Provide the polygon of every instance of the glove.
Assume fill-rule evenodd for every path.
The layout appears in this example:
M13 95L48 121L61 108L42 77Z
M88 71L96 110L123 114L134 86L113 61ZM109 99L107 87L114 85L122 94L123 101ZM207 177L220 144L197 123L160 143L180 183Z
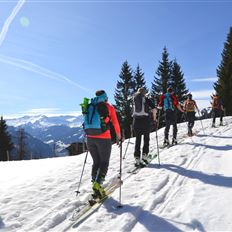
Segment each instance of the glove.
M124 142L124 138L120 135L117 135L116 139L117 145L120 145L120 141L121 143Z

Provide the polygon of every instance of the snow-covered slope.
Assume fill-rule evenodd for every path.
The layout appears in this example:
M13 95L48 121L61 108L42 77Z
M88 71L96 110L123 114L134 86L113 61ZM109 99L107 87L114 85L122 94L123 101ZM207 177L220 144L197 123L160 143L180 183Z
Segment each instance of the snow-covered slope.
M127 173L133 166L134 139L130 140L126 158L123 163L122 208L114 209L118 204L119 194L118 190L97 210L82 223L69 228L68 231L232 231L232 117L225 118L226 126L211 128L211 119L203 120L205 135L203 132L200 121L196 122L195 130L198 134L191 138L185 136L187 130L186 123L178 124L178 134L179 144L168 149L160 151L160 157L161 165L159 166L156 159L148 166L135 175ZM85 153L78 156L26 161L0 162L0 227L1 231L33 231L37 232L48 231L64 231L71 223L69 219L76 208L86 200L88 195L91 191L90 172L92 161L90 155L88 157L80 189L80 193L77 198L75 192L77 188L85 157ZM106 182L107 183L119 173L119 148L115 145L112 150L111 160ZM157 149L155 133L151 133L150 152L155 153ZM163 140L163 129L159 129L158 134L160 144ZM123 145L123 156L128 141L127 139Z

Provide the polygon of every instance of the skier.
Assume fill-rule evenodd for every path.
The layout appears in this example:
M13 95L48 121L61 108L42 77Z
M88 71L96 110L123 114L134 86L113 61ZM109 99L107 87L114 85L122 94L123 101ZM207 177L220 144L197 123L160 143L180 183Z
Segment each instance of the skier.
M213 119L212 123L212 127L216 127L215 126L216 117L220 117L220 124L218 125L222 126L223 124L224 107L223 104L222 100L217 93L214 96L213 94L212 101L212 115Z
M134 156L135 160L135 166L137 167L141 166L142 167L146 166L148 163L149 143L150 137L151 120L150 117L150 108L152 111L152 118L156 125L156 111L155 106L152 101L148 97L146 94L146 89L144 88L139 88L135 94L133 98L133 129L136 137L135 146ZM141 140L142 134L144 140L142 152L142 159L140 159L141 152L140 149L141 144Z
M164 137L164 141L163 145L165 146L169 146L170 145L169 140L169 130L171 125L173 125L173 134L172 145L177 144L177 119L175 107L183 113L184 112L179 103L176 96L175 96L171 87L170 86L167 90L167 92L161 95L159 99L158 109L162 109L162 107L164 108L165 116L165 121L166 125L165 126Z
M192 98L192 94L188 94L187 100L185 101L184 106L184 111L186 112L186 116L188 123L188 136L192 136L193 135L192 131L193 125L194 127L195 118L195 114L196 114L195 110L197 110L199 113L199 110L196 103Z
M92 188L94 192L92 197L98 197L103 198L105 195L105 190L101 185L105 179L108 169L111 152L111 139L110 128L109 123L111 122L115 130L118 140L121 141L121 135L119 123L116 114L115 108L108 103L108 98L106 93L104 90L96 91L96 97L92 99L90 105L89 103L86 111L85 109L86 114L84 114L84 124L83 124L87 137L87 147L92 157L93 161L91 176L92 176ZM101 125L97 125L100 121Z

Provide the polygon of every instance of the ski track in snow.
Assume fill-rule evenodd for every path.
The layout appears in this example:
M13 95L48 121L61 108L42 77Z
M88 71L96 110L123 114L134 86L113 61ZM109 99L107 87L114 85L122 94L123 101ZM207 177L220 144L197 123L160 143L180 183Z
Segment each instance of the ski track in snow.
M198 180L192 176L204 157L207 149L213 149L213 146L220 145L217 139L232 131L231 124L232 118L226 118L227 126L210 129L211 119L203 120L207 126L204 130L206 134L203 133L200 121L196 121L195 128L196 135L190 138L185 136L186 132L186 123L178 124L178 134L179 144L168 149L160 149L160 156L161 166L157 164L158 159L156 158L146 167L142 169L136 174L128 173L133 167L134 162L133 157L135 138L125 141L123 145L123 156L129 141L126 157L123 161L123 169L122 178L124 182L122 186L122 200L123 208L119 209L113 208L118 205L118 190L116 190L108 200L94 213L94 217L90 216L82 223L76 227L74 222L73 231L114 231L116 227L118 231L161 231L163 227L167 231L175 231L190 230L205 231L201 223L195 219L187 223L182 222L178 228L177 222L168 219L171 215L179 218L186 206L194 201L194 197L198 194L195 189L189 184ZM91 190L90 171L92 163L91 158L87 159L85 175L84 174L80 188L81 192L76 198L74 194L77 187L85 155L78 156L79 167L77 167L77 157L66 157L72 161L67 165L63 165L62 158L57 158L56 167L45 168L48 164L42 161L40 165L42 172L35 172L36 178L27 177L26 179L20 178L14 188L9 183L5 183L5 187L0 199L0 228L4 231L17 231L21 232L32 231L38 232L55 231L72 231L71 224L69 220L74 210L83 205L87 200ZM119 149L115 144L112 148L112 155L105 185L118 176L119 166ZM156 138L155 132L151 134L150 149L150 154L157 153ZM164 127L158 131L159 144L163 142ZM175 200L183 202L179 207L174 206ZM15 171L20 170L20 166L15 162ZM212 157L220 159L220 154L217 153ZM27 161L32 163L36 167L36 161ZM16 177L12 174L9 181ZM5 226L3 218L8 222ZM222 142L222 149L226 149ZM18 209L12 212L12 208ZM103 226L107 224L106 230ZM228 144L229 148L232 144ZM26 193L24 189L28 190Z

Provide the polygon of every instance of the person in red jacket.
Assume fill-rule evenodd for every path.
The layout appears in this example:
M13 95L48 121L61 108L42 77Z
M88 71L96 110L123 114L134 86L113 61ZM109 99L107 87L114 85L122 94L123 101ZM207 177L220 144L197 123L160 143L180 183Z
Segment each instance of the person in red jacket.
M164 146L169 146L169 130L171 125L173 125L173 134L172 145L177 144L177 123L176 108L182 112L184 112L179 103L171 87L170 86L167 90L167 92L161 95L159 99L159 101L158 108L162 109L162 107L163 107L165 114L165 120L166 126L165 124L164 139Z
M108 127L103 133L96 135L87 135L87 147L92 157L93 161L92 170L92 174L91 172L93 185L92 187L94 192L97 196L101 195L100 196L104 197L105 193L105 192L101 185L104 180L108 170L109 162L111 153L111 149L112 145L111 140L110 128L108 125ZM104 102L106 107L105 111L107 111L106 115L108 116L104 117L105 125L107 125L111 122L115 130L116 134L118 140L121 141L121 135L119 123L117 118L115 109L112 105L108 103L108 98L104 90L98 90L100 91L96 91L96 96L99 97L104 98L106 102Z

